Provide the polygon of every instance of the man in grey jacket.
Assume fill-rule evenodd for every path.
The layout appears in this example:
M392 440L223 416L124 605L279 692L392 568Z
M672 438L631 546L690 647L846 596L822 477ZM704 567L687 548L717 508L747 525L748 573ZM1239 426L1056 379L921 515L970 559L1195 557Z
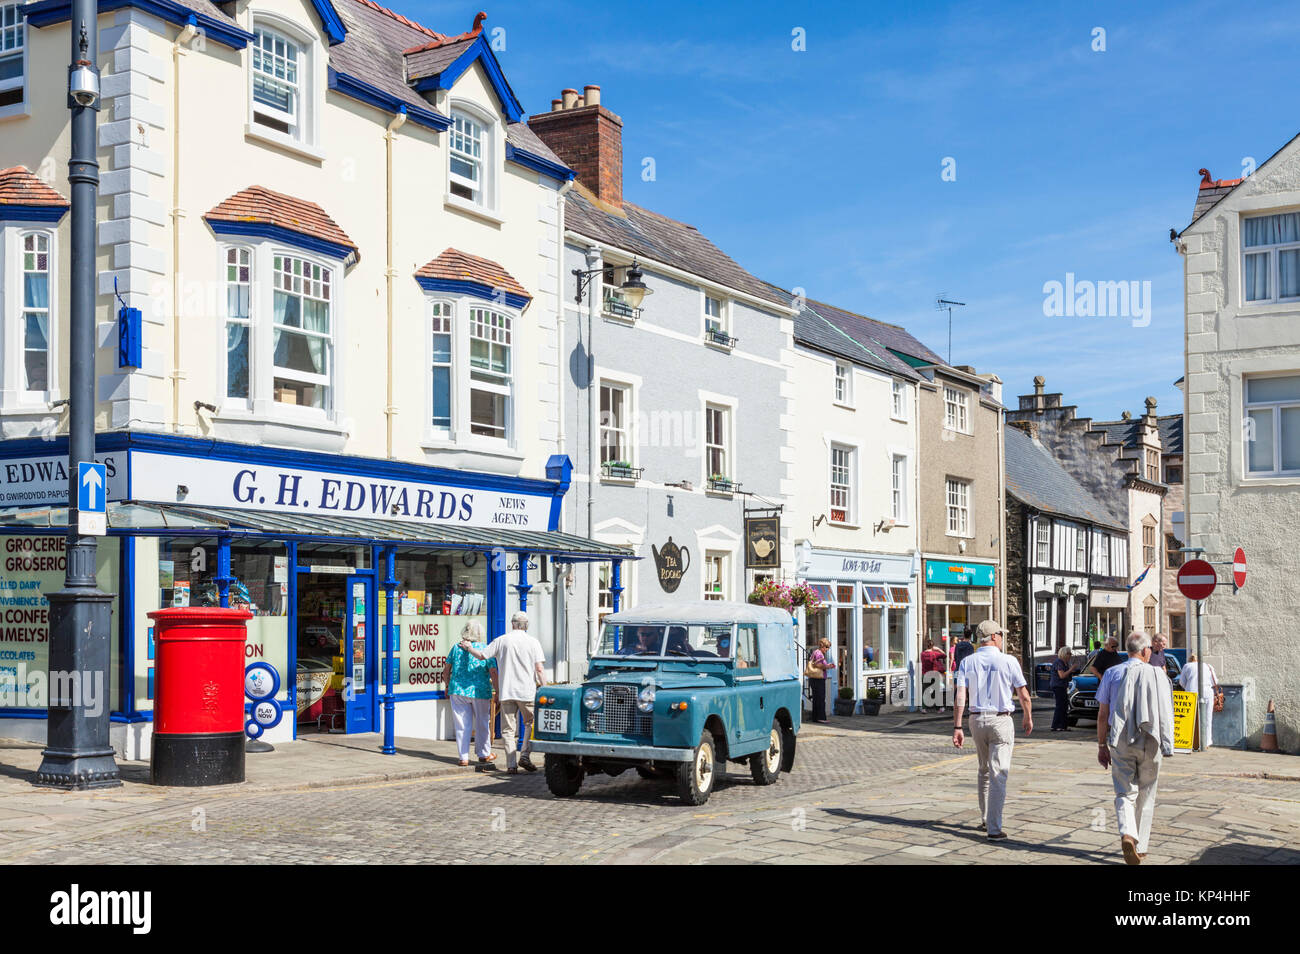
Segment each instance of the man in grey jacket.
M1164 670L1147 664L1151 651L1151 638L1143 631L1134 631L1127 639L1128 660L1106 670L1097 689L1099 764L1111 770L1122 853L1127 864L1137 865L1146 857L1153 816L1161 758L1173 755L1174 724L1171 686Z

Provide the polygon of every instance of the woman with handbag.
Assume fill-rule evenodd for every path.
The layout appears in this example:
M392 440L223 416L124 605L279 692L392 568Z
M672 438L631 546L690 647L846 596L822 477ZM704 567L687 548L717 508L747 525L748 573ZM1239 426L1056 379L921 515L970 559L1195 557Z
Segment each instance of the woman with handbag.
M828 722L826 708L826 694L828 682L827 671L836 667L831 660L829 651L831 647L830 640L823 637L819 642L819 648L813 651L805 669L813 705L812 721L820 723Z

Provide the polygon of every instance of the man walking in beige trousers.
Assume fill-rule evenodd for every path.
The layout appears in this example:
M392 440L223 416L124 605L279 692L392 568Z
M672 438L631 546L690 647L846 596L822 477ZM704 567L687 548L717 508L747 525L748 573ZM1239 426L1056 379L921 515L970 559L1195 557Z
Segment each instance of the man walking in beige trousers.
M963 745L962 715L968 699L971 711L971 734L975 742L978 758L978 793L982 821L979 828L986 831L990 840L1001 840L1007 837L1002 828L1002 816L1014 744L1013 699L1018 695L1023 711L1022 727L1027 734L1033 732L1032 705L1023 671L1017 660L1003 652L1004 633L1000 625L990 619L979 623L976 633L979 648L963 660L956 674L955 724L952 743L960 749Z
M537 770L530 758L532 745L531 732L534 715L534 700L537 687L544 683L544 653L538 640L527 632L529 619L524 612L516 612L511 618L511 631L491 641L485 650L476 649L465 639L458 645L478 659L495 658L499 675L499 690L502 739L505 744L508 774L517 774L520 766L530 773ZM523 741L521 756L516 753L516 719L522 721Z

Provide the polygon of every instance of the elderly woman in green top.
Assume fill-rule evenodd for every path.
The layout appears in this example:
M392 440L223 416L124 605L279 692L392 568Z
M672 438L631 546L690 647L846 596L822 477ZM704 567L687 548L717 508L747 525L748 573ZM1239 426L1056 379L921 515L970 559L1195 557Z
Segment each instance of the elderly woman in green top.
M468 652L457 641L447 656L447 691L452 704L453 719L460 766L468 766L471 729L475 740L479 763L493 763L497 757L491 751L491 733L490 729L491 701L497 685L497 673L495 659L479 660ZM476 649L482 650L486 648L482 626L476 621L470 620L464 629L463 636Z

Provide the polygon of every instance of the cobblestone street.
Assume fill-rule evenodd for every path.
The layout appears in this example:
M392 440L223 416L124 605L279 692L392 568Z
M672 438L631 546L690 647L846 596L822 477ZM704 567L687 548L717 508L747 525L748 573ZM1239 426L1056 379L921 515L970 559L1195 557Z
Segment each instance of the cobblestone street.
M133 783L108 793L70 794L24 789L19 773L9 767L0 802L0 861L8 863L424 863L428 862L695 863L1120 863L1109 775L1096 765L1090 727L1059 738L1041 730L1017 740L1005 821L1009 839L994 846L976 830L975 754L952 749L945 720L881 722L871 729L859 718L806 728L800 737L796 770L771 787L755 786L743 766L731 766L709 802L697 810L681 806L668 783L642 782L634 773L589 779L576 799L554 799L540 773L514 777L441 765L422 777L268 790L247 784L199 792ZM1300 765L1292 758L1216 750L1203 756L1179 755L1164 764L1148 864L1297 863L1300 838Z

